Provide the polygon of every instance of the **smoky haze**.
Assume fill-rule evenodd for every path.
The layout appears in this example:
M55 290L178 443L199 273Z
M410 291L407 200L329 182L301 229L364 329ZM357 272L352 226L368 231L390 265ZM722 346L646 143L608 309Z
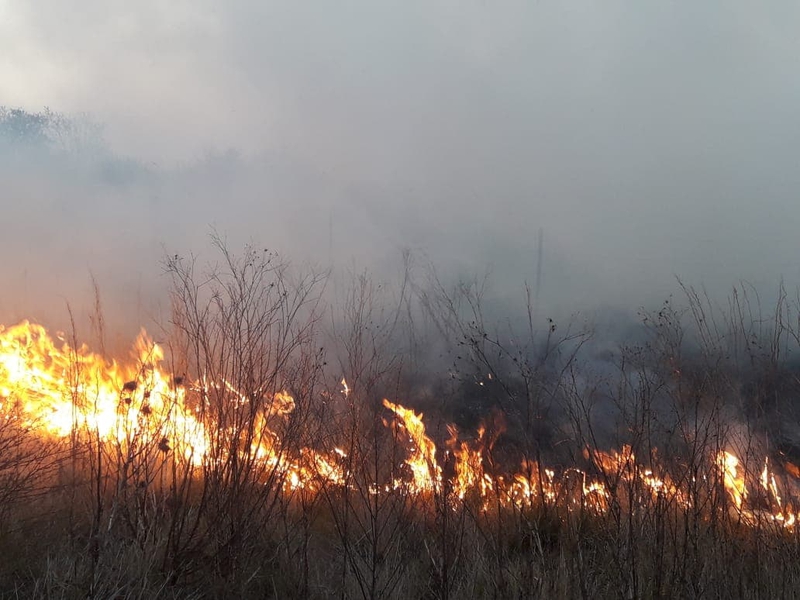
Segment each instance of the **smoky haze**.
M137 327L163 312L165 279L158 264L164 253L205 252L211 227L237 245L249 241L322 266L367 268L383 277L395 277L402 250L409 248L452 279L491 270L494 294L502 307L536 279L540 230L543 248L539 314L559 317L576 311L656 305L676 289L675 275L720 297L741 278L769 295L782 277L790 288L798 281L800 98L800 39L795 34L800 10L794 3L706 2L702 3L542 2L155 2L81 2L79 8L52 0L24 3L0 2L0 104L35 114L47 107L69 119L68 131L47 149L8 138L0 144L3 218L0 313L4 321L25 317L64 322L66 302L90 307L92 274L117 328Z

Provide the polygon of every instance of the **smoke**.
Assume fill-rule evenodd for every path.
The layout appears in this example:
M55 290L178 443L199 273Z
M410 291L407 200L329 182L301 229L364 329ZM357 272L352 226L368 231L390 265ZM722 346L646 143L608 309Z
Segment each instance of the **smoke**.
M800 91L793 59L800 47L791 25L796 7L717 2L700 6L541 2L410 2L388 5L359 1L341 3L249 2L227 3L83 2L80 10L48 1L0 6L0 104L37 115L46 105L65 117L55 141L21 149L22 140L7 136L2 144L3 220L0 314L5 321L28 317L64 323L65 305L92 306L92 275L116 326L129 331L166 310L160 259L166 253L205 253L211 227L236 245L251 240L301 263L370 270L381 280L395 277L404 248L434 263L444 277L454 280L490 271L495 312L503 317L524 301L523 283L534 283L541 260L538 316L562 319L576 311L630 311L657 304L676 289L675 274L721 298L740 278L752 282L767 298L782 277L791 289L797 281L797 113Z

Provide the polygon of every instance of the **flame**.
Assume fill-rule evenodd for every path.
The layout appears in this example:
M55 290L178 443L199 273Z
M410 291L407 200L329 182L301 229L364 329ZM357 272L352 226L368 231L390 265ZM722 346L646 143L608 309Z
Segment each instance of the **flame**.
M723 475L723 482L726 490L736 505L737 509L741 509L747 494L744 476L739 473L739 459L733 454L727 451L721 451L718 456L718 463Z
M195 468L209 458L213 429L200 417L201 407L192 408L187 400L187 387L207 393L211 390L225 389L243 406L248 400L227 381L213 382L203 380L188 386L170 376L161 366L164 356L163 350L142 331L134 346L134 362L126 367L91 352L84 346L73 348L66 343L56 343L42 326L25 321L12 327L0 327L0 405L7 411L11 405L18 407L25 424L46 436L66 438L76 431L87 432L101 442L114 442L126 453L134 443L140 445L155 444L162 453L182 456ZM279 391L271 397L266 414L260 415L257 430L262 432L249 450L255 458L278 470L293 488L313 487L320 478L340 483L343 476L334 459L308 449L294 460L280 450L280 439L266 424L270 418L289 415L295 408L294 398L285 391Z
M768 457L765 457L765 463L760 479L762 486L767 493L771 495L778 507L782 507L782 501L774 474L769 471L769 461Z
M484 460L483 455L486 445L486 429L484 425L479 426L475 447L471 448L467 441L458 441L458 429L453 425L448 425L450 437L447 441L447 445L455 458L454 475L452 486L453 491L460 500L464 500L467 495L473 491L481 498L486 498L493 488L491 477L484 470Z
M92 432L103 441L137 433L150 436L171 434L183 452L202 451L206 443L203 427L184 403L185 388L171 385L170 378L157 367L163 358L163 350L142 332L135 343L136 361L134 367L124 367L89 352L85 346L74 349L64 342L58 346L41 326L24 322L13 327L0 329L0 395L5 403L11 401L20 404L28 423L58 437L66 437L77 426Z
M0 414L11 415L43 438L65 439L78 435L114 445L123 453L148 444L163 456L181 459L191 470L227 457L219 455L220 440L238 440L225 446L227 452L241 452L279 475L284 492L318 493L325 486L348 486L353 479L343 466L348 455L337 446L326 452L311 447L288 449L274 424L286 421L296 410L295 397L283 390L258 398L261 411L253 416L256 435L239 444L235 427L221 428L204 414L205 399L214 393L223 394L235 410L250 405L252 398L226 380L212 381L204 376L194 382L173 377L163 366L164 350L142 331L136 341L131 363L123 365L93 353L84 345L72 347L62 339L54 340L41 325L26 322L10 327L0 326ZM642 511L658 499L676 507L691 508L697 501L687 488L698 480L677 475L660 464L655 449L641 451L648 456L643 465L629 445L617 450L584 449L585 470L575 465L556 469L523 457L515 473L498 471L492 457L493 445L505 429L498 415L464 440L455 426L448 426L449 435L442 453L427 433L422 413L384 399L382 405L394 415L390 427L407 454L390 482L370 482L370 493L378 494L399 491L420 495L443 494L455 503L472 503L486 511L491 506L513 508L554 507L563 514L579 510L604 515L624 497ZM752 469L731 451L723 450L711 457L698 477L711 482L731 500L731 508L745 526L771 522L780 528L793 529L796 522L793 493L800 477L800 469L785 461L779 478L766 457L762 468ZM342 392L346 398L354 394L343 377Z
M408 441L410 445L410 455L406 462L413 475L413 489L420 492L431 492L440 489L442 481L442 473L436 458L436 444L425 434L425 426L422 420L423 414L417 414L412 410L384 399L383 404L397 416L402 429L408 434Z

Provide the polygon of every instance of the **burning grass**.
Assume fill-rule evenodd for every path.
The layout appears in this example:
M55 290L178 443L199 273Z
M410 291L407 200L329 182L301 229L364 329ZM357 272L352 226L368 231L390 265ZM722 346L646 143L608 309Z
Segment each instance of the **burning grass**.
M708 578L705 544L715 553L756 544L766 557L798 551L795 529L796 467L738 457L721 439L694 462L684 459L661 460L653 447L642 461L629 444L619 449L578 448L576 463L551 465L522 454L514 471L499 463L493 447L505 434L497 423L464 437L450 424L447 439L438 445L427 433L423 414L386 399L374 414L382 424L371 441L360 426L338 422L338 429L308 441L291 423L299 402L286 390L260 390L256 401L226 380L178 378L164 367L164 351L144 334L136 341L132 363L123 365L53 338L39 325L24 323L0 330L0 376L6 432L20 455L5 463L7 535L20 536L37 509L62 520L63 538L49 541L70 545L81 568L66 574L65 546L57 545L59 555L48 554L44 573L5 572L6 581L33 579L32 593L52 594L47 577L66 578L61 595L106 594L108 581L94 579L133 553L158 584L159 594L227 595L224 585L236 580L243 593L269 585L275 595L348 595L378 597L488 595L533 596L545 593L574 596L636 591L645 596L670 590L681 595ZM344 380L337 389L319 393L328 405L353 406L356 394ZM247 554L277 544L270 563L254 565ZM657 569L681 574L649 581L644 574ZM223 588L202 590L210 571ZM344 558L336 579L330 561L342 551ZM577 583L564 574L577 567L581 574ZM596 561L606 561L604 573L592 573ZM52 503L56 497L67 500L69 510ZM322 427L307 420L302 425L322 432Z
M593 383L577 370L583 338L568 332L558 340L551 325L543 344L504 344L485 329L480 318L463 319L452 296L419 297L467 361L431 399L410 381L392 341L399 314L376 311L375 289L362 278L347 301L338 369L331 369L319 344L317 278L293 279L272 255L251 252L239 260L222 250L226 268L197 279L192 266L175 259L167 264L174 281L175 328L162 346L142 332L128 361L113 361L30 322L0 329L0 549L7 558L0 568L0 587L11 597L111 598L171 597L380 598L621 598L791 596L800 580L797 510L800 470L789 460L790 446L767 443L767 419L747 420L748 410L731 413L732 398L742 398L736 372L717 360L731 338L704 355L684 353L679 314L666 308L654 316L653 336L646 346L621 351L614 385ZM449 420L476 394L494 406L475 423ZM775 373L782 367L780 336L763 362ZM475 318L480 305L467 289L464 300ZM615 415L613 435L600 431L608 414ZM690 306L700 315L704 305L690 295ZM404 404L427 403L424 413Z

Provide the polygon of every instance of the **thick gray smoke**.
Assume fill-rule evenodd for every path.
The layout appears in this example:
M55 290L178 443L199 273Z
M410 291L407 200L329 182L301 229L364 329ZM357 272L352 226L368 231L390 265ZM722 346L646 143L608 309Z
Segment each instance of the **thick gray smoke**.
M82 2L79 10L60 2L0 3L0 104L36 115L47 106L69 119L48 144L6 131L0 149L2 319L36 318L64 323L66 300L84 309L91 304L91 272L117 327L134 328L165 309L159 260L165 252L204 252L212 226L236 245L250 239L299 261L369 269L386 278L394 278L402 249L410 248L452 278L490 271L499 308L522 298L522 283L536 281L540 229L543 240L539 314L555 316L612 306L628 310L655 305L676 289L674 274L721 297L737 279L748 279L768 296L782 276L791 288L798 279L797 234L800 229L798 149L797 7L791 3L709 2L704 3L542 2L234 2Z

